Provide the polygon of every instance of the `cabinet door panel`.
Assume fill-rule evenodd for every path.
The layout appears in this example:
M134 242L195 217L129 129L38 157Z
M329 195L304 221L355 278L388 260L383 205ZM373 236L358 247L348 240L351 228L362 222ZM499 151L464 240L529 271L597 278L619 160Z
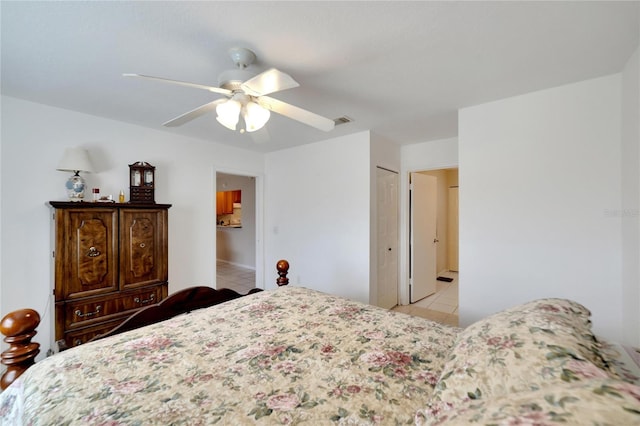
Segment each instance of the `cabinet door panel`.
M238 191L222 191L216 193L216 215L227 214L233 214L233 202L241 202L236 200L240 200L241 197L240 194L241 191L237 190Z
M120 230L121 252L121 262L120 279L121 289L165 282L168 280L168 268L166 263L167 255L167 211L151 209L143 210L123 209L120 214L121 226Z
M233 214L233 191L226 191L225 194L224 200L225 210L225 214Z
M129 228L130 242L130 257L128 260L130 264L130 273L137 279L147 276L153 271L154 265L154 257L158 257L156 255L154 236L156 226L152 218L143 217L135 218Z
M64 288L56 288L56 296L61 291L63 299L90 296L118 290L117 273L117 233L115 232L117 224L117 214L112 210L93 211L70 210L58 213L64 231L59 233L61 239L66 238L58 247L62 248L56 254L56 283L65 283Z
M216 214L219 215L224 214L224 192L217 192L216 195Z

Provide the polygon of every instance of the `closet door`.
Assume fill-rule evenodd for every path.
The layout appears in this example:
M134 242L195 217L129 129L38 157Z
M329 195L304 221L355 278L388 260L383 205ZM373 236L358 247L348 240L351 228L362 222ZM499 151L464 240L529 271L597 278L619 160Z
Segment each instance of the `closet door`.
M125 209L120 210L120 281L121 289L131 288L168 282L167 248L168 232L166 209Z

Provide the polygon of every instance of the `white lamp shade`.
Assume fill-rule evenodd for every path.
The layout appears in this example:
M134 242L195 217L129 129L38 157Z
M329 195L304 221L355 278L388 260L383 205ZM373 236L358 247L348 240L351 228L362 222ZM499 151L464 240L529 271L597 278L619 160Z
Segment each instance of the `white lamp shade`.
M93 170L88 154L87 150L79 147L75 147L73 148L66 148L62 158L58 164L57 170L62 171L83 172L87 172L91 173Z
M216 109L217 117L217 121L221 123L224 126L231 130L236 130L236 126L239 120L239 117L242 106L240 102L231 99L221 104L217 105Z
M248 102L244 110L244 118L246 127L246 131L251 132L261 129L266 124L270 117L270 111L266 109L254 102Z

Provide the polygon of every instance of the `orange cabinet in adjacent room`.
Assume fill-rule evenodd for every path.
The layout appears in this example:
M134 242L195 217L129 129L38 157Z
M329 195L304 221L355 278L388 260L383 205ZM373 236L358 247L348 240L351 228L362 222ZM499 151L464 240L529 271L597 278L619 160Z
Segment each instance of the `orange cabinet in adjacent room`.
M241 191L237 190L238 191L232 191L216 192L216 215L233 214L233 204L240 201L233 201L237 198L239 200ZM237 195L234 193L238 193Z

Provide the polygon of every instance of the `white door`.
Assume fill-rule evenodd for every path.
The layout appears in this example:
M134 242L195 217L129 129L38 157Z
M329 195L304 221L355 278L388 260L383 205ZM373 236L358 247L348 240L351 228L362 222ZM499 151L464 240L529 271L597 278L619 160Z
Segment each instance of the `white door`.
M398 305L398 188L398 174L378 167L377 172L377 298L376 305L388 309Z
M437 237L436 228L437 206L437 177L411 172L410 198L410 303L413 303L436 292L436 283Z

